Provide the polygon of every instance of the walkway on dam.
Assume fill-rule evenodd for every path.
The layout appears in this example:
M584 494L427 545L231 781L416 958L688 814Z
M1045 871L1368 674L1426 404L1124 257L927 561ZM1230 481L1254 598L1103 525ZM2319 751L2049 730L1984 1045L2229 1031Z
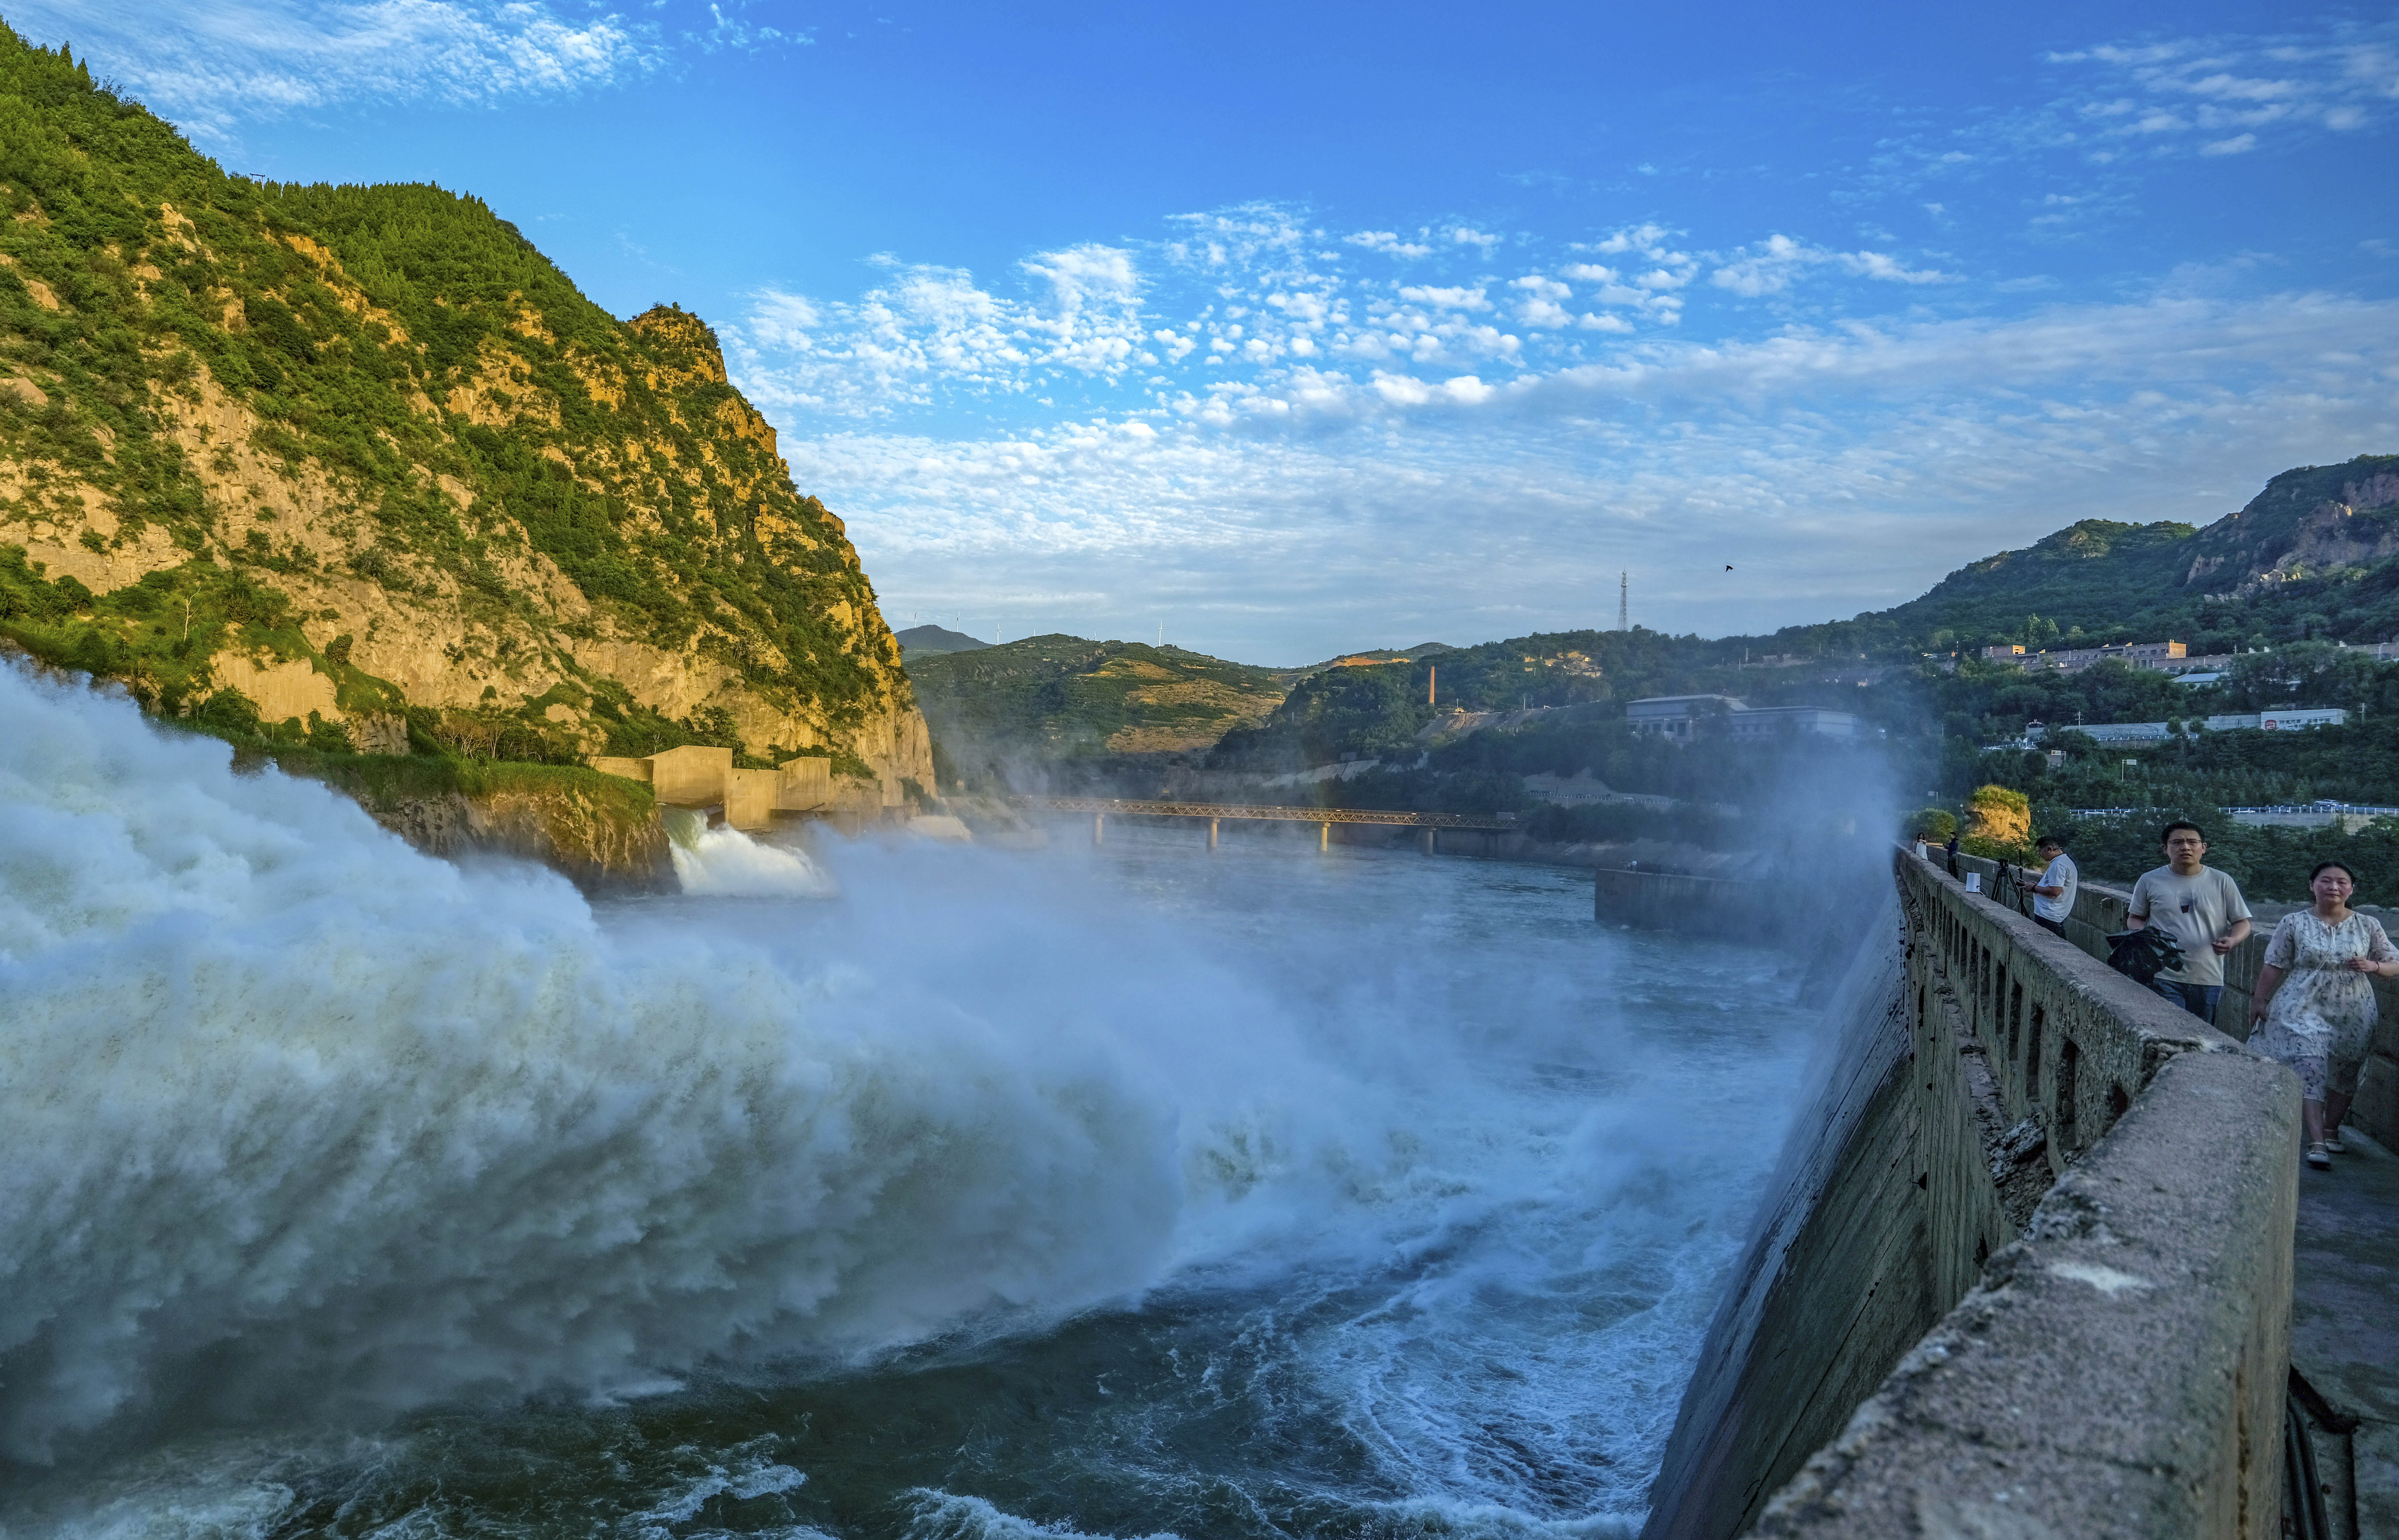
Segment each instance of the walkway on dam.
M2348 1442L2353 1465L2357 1534L2363 1540L2399 1540L2399 1157L2359 1135L2343 1132L2351 1154L2338 1157L2330 1173L2301 1169L2297 1210L2291 1347L2294 1367L2340 1417L2358 1420ZM2336 1513L2333 1533L2351 1533Z

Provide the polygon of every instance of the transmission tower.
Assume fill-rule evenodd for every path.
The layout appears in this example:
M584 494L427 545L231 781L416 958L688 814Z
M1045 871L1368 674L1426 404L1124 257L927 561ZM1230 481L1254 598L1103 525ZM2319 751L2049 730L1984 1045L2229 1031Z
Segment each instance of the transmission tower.
M1621 631L1629 631L1629 572L1620 572L1620 601L1618 629Z

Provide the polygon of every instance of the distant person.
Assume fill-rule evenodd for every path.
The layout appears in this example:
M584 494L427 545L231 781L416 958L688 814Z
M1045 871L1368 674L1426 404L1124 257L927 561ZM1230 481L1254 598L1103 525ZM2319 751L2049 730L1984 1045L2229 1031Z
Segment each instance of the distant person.
M2155 924L2176 940L2184 957L2180 967L2157 975L2150 988L2212 1025L2223 985L2223 958L2251 934L2251 915L2235 882L2224 872L2203 866L2206 840L2197 825L2176 819L2160 832L2166 865L2144 874L2135 885L2129 906L2128 928L2136 931Z
M2312 1169L2329 1169L2331 1154L2345 1153L2338 1131L2357 1089L2379 1016L2371 979L2399 976L2399 953L2377 919L2349 910L2355 885L2353 874L2339 861L2324 861L2311 873L2313 907L2283 917L2268 944L2250 1011L2250 1047L2293 1067L2302 1079L2306 1160Z
M2033 919L2037 925L2063 938L2065 922L2071 915L2079 882L2079 871L2059 836L2047 834L2038 842L2037 851L2045 864L2041 876L2031 887L2033 895Z
M1960 834L1953 831L1944 846L1946 870L1953 879L1961 878L1959 856Z

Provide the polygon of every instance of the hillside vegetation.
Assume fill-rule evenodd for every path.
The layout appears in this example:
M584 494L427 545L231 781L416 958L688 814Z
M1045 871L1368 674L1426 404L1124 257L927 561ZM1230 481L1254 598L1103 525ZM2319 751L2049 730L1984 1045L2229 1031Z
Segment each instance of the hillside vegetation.
M793 484L771 428L728 383L714 333L671 304L622 323L595 305L512 227L478 200L429 186L301 186L228 176L147 110L93 83L84 64L0 33L0 632L46 660L121 680L150 709L264 742L432 750L553 763L710 741L761 758L815 751L885 787L929 776L929 755L895 646L839 520Z
M1178 648L1051 635L910 659L909 666L922 707L956 776L1021 779L1043 766L1145 759L1206 750L1230 731L1265 718L1284 698L1283 678L1274 670L1233 663Z

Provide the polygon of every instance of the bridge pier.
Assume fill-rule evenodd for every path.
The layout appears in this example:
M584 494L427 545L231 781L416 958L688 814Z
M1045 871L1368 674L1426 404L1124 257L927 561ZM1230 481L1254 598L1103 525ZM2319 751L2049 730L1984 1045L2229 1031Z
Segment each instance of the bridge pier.
M1418 843L1422 854L1429 857L1437 854L1437 830L1431 827L1427 827L1420 831Z
M1212 817L1209 822L1207 848L1212 852L1217 849L1219 837L1219 820Z
M1095 847L1104 844L1105 824L1105 813L1095 813L1092 832L1092 843Z
M1320 823L1320 854L1329 852L1330 821Z

